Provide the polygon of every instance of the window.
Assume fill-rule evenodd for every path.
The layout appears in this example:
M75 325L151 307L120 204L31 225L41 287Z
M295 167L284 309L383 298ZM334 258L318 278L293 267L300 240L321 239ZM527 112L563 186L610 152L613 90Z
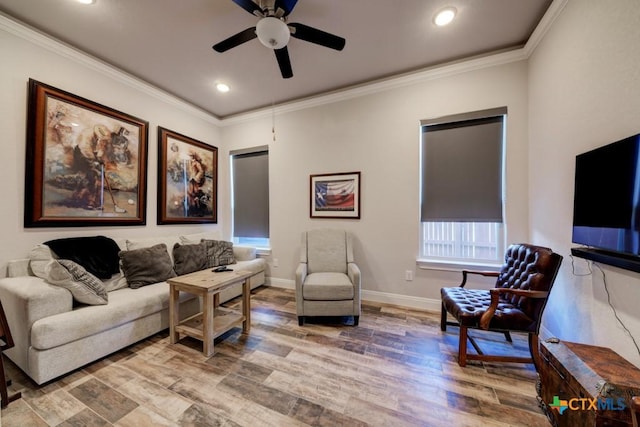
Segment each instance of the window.
M233 220L233 241L237 244L246 244L261 248L269 248L269 183L268 146L242 150L235 150L230 152L231 158L231 184Z
M420 259L430 261L481 264L498 264L504 254L503 193L503 158L506 108L493 109L421 121L421 212Z

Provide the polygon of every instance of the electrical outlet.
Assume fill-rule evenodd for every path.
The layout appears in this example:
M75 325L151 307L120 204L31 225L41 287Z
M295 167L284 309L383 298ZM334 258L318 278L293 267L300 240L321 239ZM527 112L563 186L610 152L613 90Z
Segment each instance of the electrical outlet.
M411 270L406 270L405 273L405 280L408 281L412 281L413 279L413 271Z
M272 262L273 267L276 268L279 266L279 262L277 258L274 258Z

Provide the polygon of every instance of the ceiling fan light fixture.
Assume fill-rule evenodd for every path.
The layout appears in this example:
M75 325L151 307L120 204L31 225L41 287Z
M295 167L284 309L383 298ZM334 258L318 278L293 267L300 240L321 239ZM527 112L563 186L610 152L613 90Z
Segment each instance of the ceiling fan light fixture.
M286 23L279 19L274 17L264 17L256 24L256 33L259 40L263 45L271 49L280 49L286 46L290 38L290 31Z
M434 23L438 26L445 26L452 22L455 17L457 12L456 8L452 7L446 7L438 12L434 17Z

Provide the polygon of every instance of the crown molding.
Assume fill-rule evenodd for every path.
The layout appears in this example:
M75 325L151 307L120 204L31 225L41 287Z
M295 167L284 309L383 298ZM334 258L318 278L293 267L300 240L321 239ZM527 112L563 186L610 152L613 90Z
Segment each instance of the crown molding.
M221 120L209 113L202 110L185 101L109 64L35 29L4 14L0 13L0 29L79 64L144 93L173 106L214 125L221 126Z
M569 0L553 0L552 4L551 4L543 17L529 38L523 49L526 56L528 58L532 55L536 48L557 18L559 17Z
M457 62L432 67L415 72L407 73L379 80L300 100L261 109L246 113L228 117L221 119L221 126L234 125L253 120L315 107L348 100L420 83L433 80L519 61L527 59L523 48L497 53Z

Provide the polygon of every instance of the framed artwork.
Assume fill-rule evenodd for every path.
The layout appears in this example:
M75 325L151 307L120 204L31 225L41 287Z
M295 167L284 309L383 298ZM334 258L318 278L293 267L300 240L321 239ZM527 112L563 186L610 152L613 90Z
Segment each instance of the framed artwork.
M218 152L217 148L162 127L158 127L158 224L217 223L217 170Z
M146 173L148 122L31 79L29 85L25 180L25 206L24 227L59 227L145 225L146 221Z
M347 173L325 174L310 175L310 216L313 218L343 218L360 219L360 172L351 172Z

